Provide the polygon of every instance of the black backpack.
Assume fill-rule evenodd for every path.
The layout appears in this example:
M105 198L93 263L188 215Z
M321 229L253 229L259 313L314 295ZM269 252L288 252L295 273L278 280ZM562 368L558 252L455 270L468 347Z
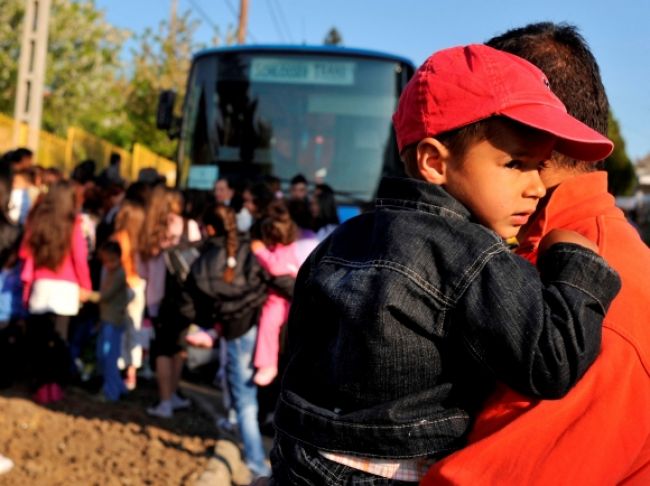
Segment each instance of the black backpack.
M188 276L192 265L196 259L200 256L200 248L202 245L202 241L193 242L189 241L188 222L185 218L183 226L183 232L180 240L178 244L164 250L163 254L168 276L172 277L180 284L184 283Z

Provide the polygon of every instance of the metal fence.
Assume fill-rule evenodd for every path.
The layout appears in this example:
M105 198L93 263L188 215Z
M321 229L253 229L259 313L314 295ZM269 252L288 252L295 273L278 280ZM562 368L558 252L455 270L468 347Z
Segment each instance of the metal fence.
M176 166L175 162L160 156L143 145L135 143L131 152L110 143L77 127L70 127L67 131L67 138L62 138L45 131L39 131L39 146L35 159L38 164L46 168L55 167L68 175L79 162L90 158L96 162L98 171L102 170L108 166L112 154L118 154L121 159L121 176L127 180L136 180L141 169L148 168L153 168L166 178L167 185L174 186L176 181ZM27 146L27 141L29 137L29 128L26 124L18 122L6 115L0 114L0 153L21 146Z

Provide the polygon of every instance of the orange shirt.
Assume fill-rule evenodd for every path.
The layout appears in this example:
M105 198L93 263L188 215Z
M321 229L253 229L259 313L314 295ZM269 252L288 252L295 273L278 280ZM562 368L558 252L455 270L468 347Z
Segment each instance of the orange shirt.
M532 224L526 239L518 251L531 261L536 261L538 243L542 235L556 227L579 232L597 244L603 257L617 270L622 280L622 290L613 303L605 319L601 354L579 383L561 400L532 400L502 386L491 397L477 418L467 446L433 466L421 485L615 485L650 485L650 250L616 207L614 198L607 194L607 173L597 172L578 176L561 184L552 194L546 207Z

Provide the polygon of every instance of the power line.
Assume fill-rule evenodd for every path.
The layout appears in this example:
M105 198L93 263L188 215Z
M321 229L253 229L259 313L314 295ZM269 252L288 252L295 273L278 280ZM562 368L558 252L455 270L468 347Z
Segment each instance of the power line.
M193 0L188 0L190 4L194 7L207 23L217 32L219 32L219 28L217 24L213 22L209 15Z
M273 0L267 0L267 2L273 23L275 27L276 31L283 42L287 42L287 41L281 28L278 20L276 16L274 5L272 1Z
M276 0L277 7L280 18L288 34L289 39L291 43L294 43L294 41L292 33L289 24L286 19L283 9L279 0Z

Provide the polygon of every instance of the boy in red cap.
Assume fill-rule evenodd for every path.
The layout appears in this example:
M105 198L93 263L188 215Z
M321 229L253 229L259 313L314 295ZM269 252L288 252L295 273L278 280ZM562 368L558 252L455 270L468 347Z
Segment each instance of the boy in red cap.
M375 211L346 222L315 250L299 272L289 323L289 360L275 416L277 434L272 456L273 484L381 484L418 481L432 462L462 446L473 415L498 380L529 396L555 398L563 396L584 373L599 352L602 318L621 285L617 276L593 250L596 246L574 232L549 233L540 247L539 270L509 251L504 240L516 235L546 193L538 172L553 150L584 160L599 160L611 153L613 143L568 115L562 103L552 93L542 72L521 58L480 45L447 49L434 54L420 67L402 94L394 120L398 143L409 179L385 178L379 188Z

